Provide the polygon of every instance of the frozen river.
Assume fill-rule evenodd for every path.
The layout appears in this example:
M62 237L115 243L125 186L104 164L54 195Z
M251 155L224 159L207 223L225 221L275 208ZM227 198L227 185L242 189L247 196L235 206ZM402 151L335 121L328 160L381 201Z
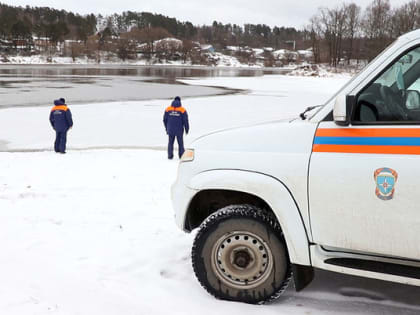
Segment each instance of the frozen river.
M119 87L102 87L98 84L85 84L87 96L93 101L77 103L69 93L76 90L81 91L81 87L62 89L52 89L45 87L48 77L41 77L39 73L32 77L27 74L28 85L35 85L36 80L40 80L44 87L29 88L25 98L24 93L15 93L21 100L20 106L5 105L0 111L0 151L36 151L51 150L51 140L55 134L48 120L53 98L65 97L70 106L75 124L69 135L68 147L72 150L80 150L104 148L122 149L133 148L143 148L164 150L167 143L167 136L163 127L162 119L165 108L170 105L173 95L171 90L182 97L183 106L187 109L190 119L191 131L184 139L187 145L195 138L215 130L296 116L308 106L324 103L339 86L349 78L307 78L279 75L259 75L257 70L251 75L245 71L234 71L223 70L212 76L197 78L192 71L189 78L185 73L176 74L173 78L179 78L175 84L153 83L149 80L164 80L156 75L145 76L101 74L97 80L102 81L120 82ZM136 82L137 92L133 97L143 97L146 99L126 100L126 91L131 89L129 82ZM55 74L54 79L70 79L71 74ZM114 99L107 101L105 92L97 92L102 88ZM193 96L180 93L182 87L189 93L198 93ZM219 95L203 93L207 89L223 94ZM44 99L44 103L36 101L36 97ZM57 67L66 71L75 70ZM0 102L5 102L4 98L0 96ZM18 91L21 87L8 90ZM230 91L243 91L234 94ZM20 73L18 79L24 79ZM140 91L140 87L144 87L144 92ZM20 70L29 71L27 67Z
M83 65L73 66L36 65L14 66L0 66L0 108L38 106L51 105L54 99L65 97L69 105L92 103L98 103L118 101L134 101L156 99L170 99L177 95L184 97L208 96L234 93L238 90L203 86L192 86L181 83L177 80L194 77L242 77L259 76L272 73L281 73L281 71L269 71L257 69L239 69L155 66L129 66Z

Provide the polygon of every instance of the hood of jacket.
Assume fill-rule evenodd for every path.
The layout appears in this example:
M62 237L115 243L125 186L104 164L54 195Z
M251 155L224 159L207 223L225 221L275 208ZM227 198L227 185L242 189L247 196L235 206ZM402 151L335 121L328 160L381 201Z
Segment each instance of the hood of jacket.
M180 100L176 99L174 101L173 99L172 105L171 103L172 107L178 108L176 107L181 107L182 105Z
M61 105L65 105L62 101L58 99L59 100L54 100L54 105L56 106Z

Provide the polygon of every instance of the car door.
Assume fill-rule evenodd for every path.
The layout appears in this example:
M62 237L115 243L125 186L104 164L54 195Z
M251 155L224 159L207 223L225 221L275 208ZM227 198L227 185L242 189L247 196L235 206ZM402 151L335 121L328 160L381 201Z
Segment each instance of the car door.
M327 119L319 124L315 135L310 164L308 193L309 191L310 219L314 242L330 249L420 260L420 83L420 48L416 48L403 54L374 80L355 94L355 104L350 125L341 127Z

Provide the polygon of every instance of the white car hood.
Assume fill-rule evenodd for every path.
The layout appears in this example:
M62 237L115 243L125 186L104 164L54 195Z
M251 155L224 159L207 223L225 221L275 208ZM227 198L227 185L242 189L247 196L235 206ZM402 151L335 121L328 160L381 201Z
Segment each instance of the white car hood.
M197 139L193 142L191 147L198 150L213 151L228 151L233 152L237 151L244 152L308 152L308 145L311 147L316 124L305 121L301 121L300 119L292 120L285 120L263 123L255 125L229 129L215 132L201 137Z

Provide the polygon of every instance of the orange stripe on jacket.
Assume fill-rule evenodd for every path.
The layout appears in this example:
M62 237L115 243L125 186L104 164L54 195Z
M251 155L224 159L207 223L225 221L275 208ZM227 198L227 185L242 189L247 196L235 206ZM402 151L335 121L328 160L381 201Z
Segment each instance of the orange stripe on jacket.
M60 110L67 111L68 109L69 108L65 105L56 105L58 106L54 106L51 110L51 111Z
M318 128L315 137L420 137L420 128L362 128L364 129L350 128L346 129L342 128Z
M393 146L371 145L335 145L317 144L313 144L313 152L318 152L341 153L357 153L380 154L396 154L419 155L420 153L420 146Z
M185 108L181 107L174 107L170 106L166 108L166 112L173 111L177 111L183 113L187 112L186 111Z

